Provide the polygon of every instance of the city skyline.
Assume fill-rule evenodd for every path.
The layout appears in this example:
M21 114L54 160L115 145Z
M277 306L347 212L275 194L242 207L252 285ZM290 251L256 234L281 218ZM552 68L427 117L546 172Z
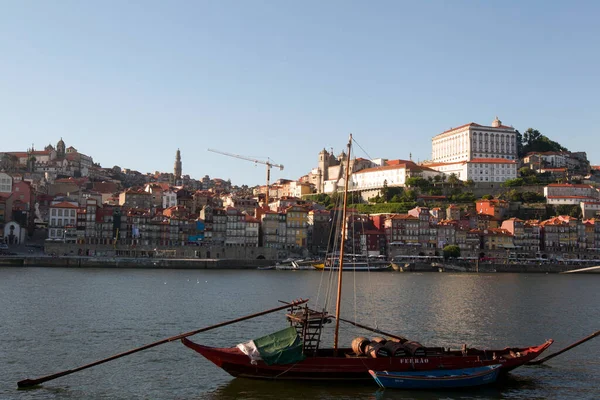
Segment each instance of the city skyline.
M413 4L384 1L371 6L357 2L295 3L178 2L174 7L159 3L131 4L62 2L57 4L6 3L0 23L6 33L0 36L0 50L8 56L0 66L3 83L0 100L5 151L23 151L34 143L37 150L61 138L105 167L116 165L144 172L172 172L176 149L181 148L182 173L198 179L205 175L251 186L265 183L264 167L249 168L251 163L208 152L210 148L284 164L285 171L273 170L271 180L300 178L316 166L318 152L324 148L340 154L351 131L367 154L357 151L357 157L431 159L431 139L440 132L471 122L490 125L495 116L522 132L531 126L572 151L586 151L591 164L600 164L599 153L588 151L597 129L593 126L598 107L596 69L600 57L592 50L600 35L594 19L600 8L595 2L579 2L575 5L542 2L489 4L472 2Z

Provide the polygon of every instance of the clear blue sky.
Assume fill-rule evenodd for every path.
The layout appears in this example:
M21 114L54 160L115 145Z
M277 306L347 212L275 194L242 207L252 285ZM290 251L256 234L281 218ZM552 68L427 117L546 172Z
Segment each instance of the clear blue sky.
M232 180L233 184L264 184L265 167L206 151L212 148L285 164L285 171L273 171L272 179L301 177L315 167L319 150L333 148L338 155L351 132L367 153L357 152L360 157L430 159L432 137L449 128L472 122L490 125L495 116L522 131L531 126L573 151L586 151L593 164L600 164L598 119L600 115L600 1L506 1L241 1L0 1L0 151L26 150L33 142L38 149L61 138L106 167L117 165L145 172L172 171L176 149L181 148L184 173L196 178L208 175Z

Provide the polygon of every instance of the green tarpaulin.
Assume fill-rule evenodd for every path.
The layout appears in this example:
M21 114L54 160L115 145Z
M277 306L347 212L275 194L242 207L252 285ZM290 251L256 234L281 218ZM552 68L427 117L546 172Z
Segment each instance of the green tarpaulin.
M289 364L303 360L305 357L302 353L302 342L294 327L288 328L254 340L254 343L260 354L262 359L267 365L278 364Z

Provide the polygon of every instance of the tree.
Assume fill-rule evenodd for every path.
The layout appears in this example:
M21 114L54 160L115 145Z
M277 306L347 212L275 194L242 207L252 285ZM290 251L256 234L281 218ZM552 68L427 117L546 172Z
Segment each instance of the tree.
M517 129L516 132L516 139L517 145L516 143L517 150L517 154L519 158L521 158L525 155L523 151L523 136Z
M449 177L448 178L448 183L452 184L451 185L451 187L454 187L455 184L459 184L461 182L460 180L455 173L451 173Z
M456 245L446 245L443 249L443 256L446 261L450 258L455 258L460 257L461 252L459 247Z
M423 190L427 189L430 185L428 181L425 179L421 177L411 177L406 180L406 185L410 187L417 187Z
M491 200L495 198L492 195L488 194L484 195L482 197L483 200Z
M551 140L547 137L537 130L532 128L528 128L523 134L522 138L524 145L523 144L522 154L524 155L530 152L538 152L555 151L559 152L564 151L568 151L567 149L556 142Z
M531 176L535 176L537 173L535 171L528 167L523 167L518 170L520 176L524 177Z
M14 172L18 167L19 162L17 157L11 154L9 154L5 153L0 160L0 170L3 170L7 172Z
M414 190L405 190L401 198L405 202L411 202L416 200L417 194Z
M514 178L516 179L511 179L504 181L501 185L501 186L506 187L512 187L519 186L523 186L524 182L523 178Z
M390 198L388 184L387 185L387 180L384 180L382 189L381 190L381 196L385 202L389 201Z

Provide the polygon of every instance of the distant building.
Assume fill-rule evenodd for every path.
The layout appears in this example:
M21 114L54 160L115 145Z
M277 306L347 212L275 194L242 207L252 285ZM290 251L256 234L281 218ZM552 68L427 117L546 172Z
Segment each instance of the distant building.
M502 125L501 121L496 117L491 126L480 125L472 122L446 131L436 136L432 140L432 163L438 163L442 162L446 163L464 161L468 161L479 158L496 158L512 160L517 160L516 136L516 132L513 127Z
M595 202L600 200L600 192L594 186L583 184L548 184L544 189L544 195L547 200L547 204L558 205L578 205L582 202Z

